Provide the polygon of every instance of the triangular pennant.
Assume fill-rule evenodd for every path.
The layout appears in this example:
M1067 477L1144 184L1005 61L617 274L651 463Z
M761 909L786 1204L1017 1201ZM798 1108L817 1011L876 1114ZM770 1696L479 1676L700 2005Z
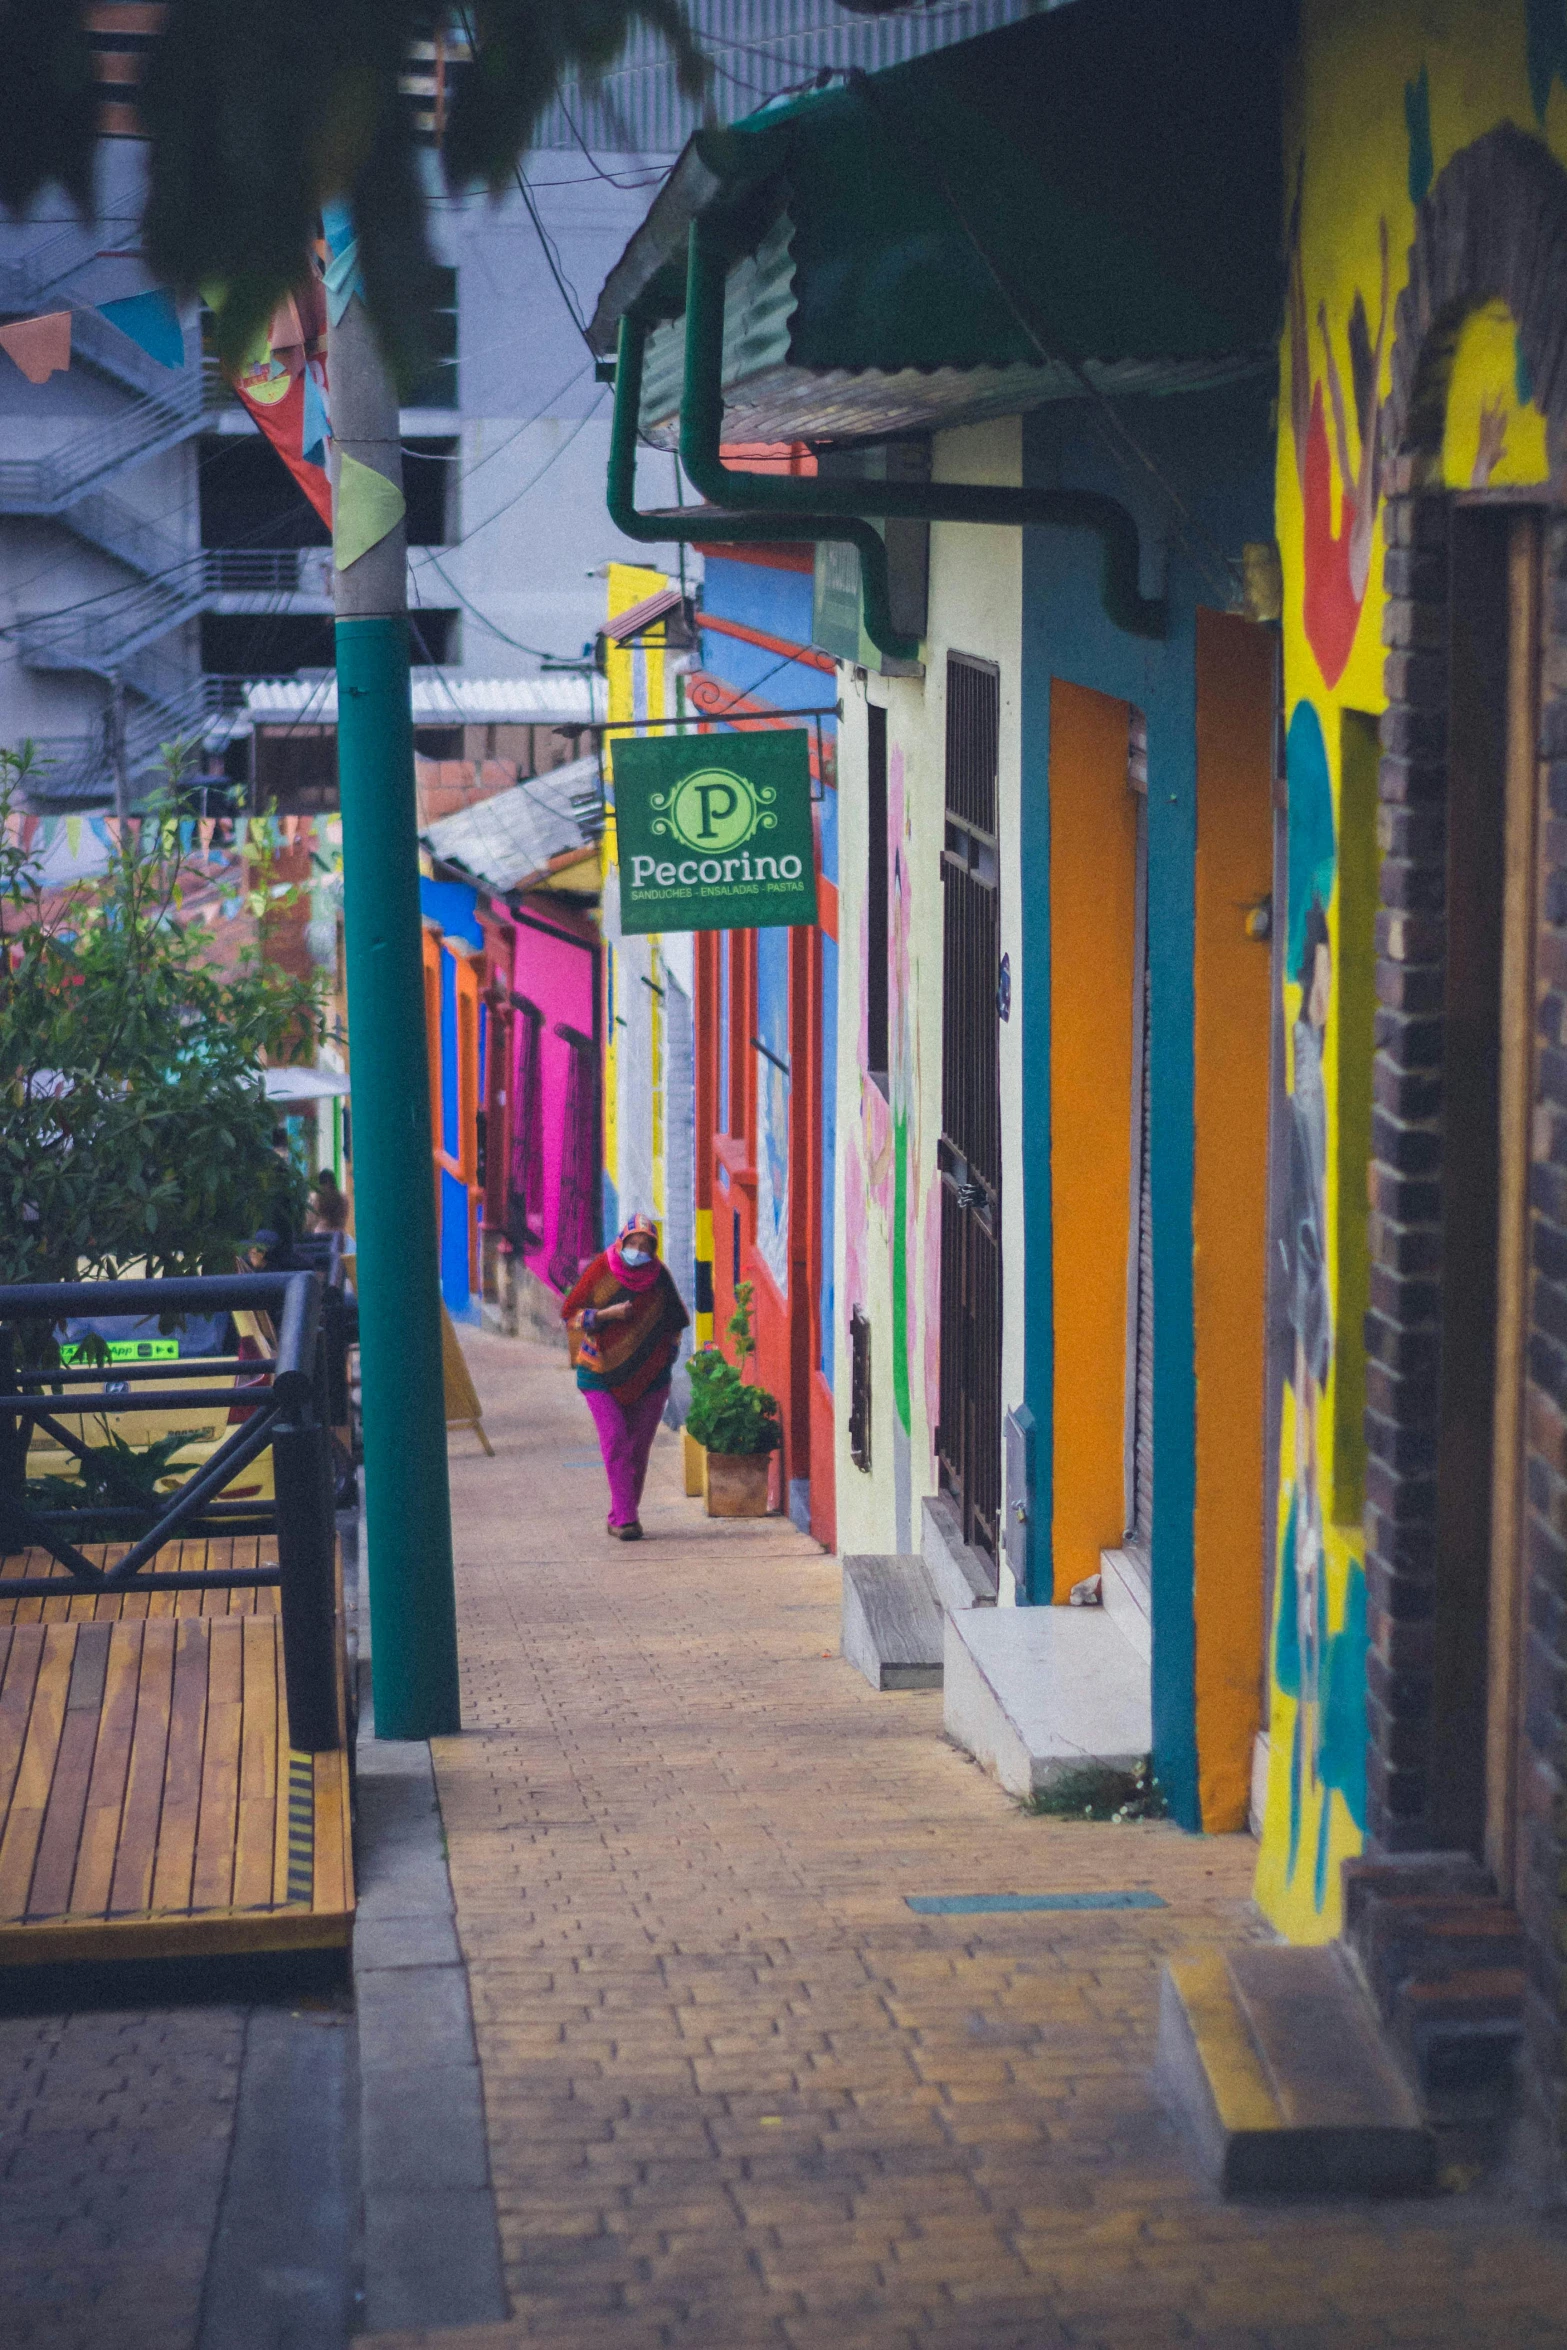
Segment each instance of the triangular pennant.
M283 820L285 840L291 849L297 844L301 820L297 814L288 814Z
M67 816L66 821L66 833L68 852L73 860L79 857L81 848L82 820L80 816Z
M235 821L234 831L236 848L242 850L246 847L251 827L251 818L240 818Z
M178 834L181 853L187 855L191 852L195 839L195 820L187 818L179 821Z
M406 503L401 488L382 474L340 451L335 504L334 533L334 558L338 569L344 571L387 536L406 515Z
M166 288L155 288L139 294L96 305L99 313L161 365L170 369L182 369L185 359L183 332L174 299Z
M199 833L203 854L210 857L216 827L216 820L212 818L204 818L199 821Z
M363 299L364 290L358 264L357 239L350 209L344 202L334 200L323 207L322 221L329 249L329 258L324 275L327 304L332 325L340 324L349 303L356 293Z
M71 312L66 310L0 326L0 345L28 380L35 385L44 383L53 373L69 367L71 355Z
M323 386L324 371L317 364L306 365L303 381L303 414L301 426L302 459L306 464L326 465L326 441L330 436L330 418Z

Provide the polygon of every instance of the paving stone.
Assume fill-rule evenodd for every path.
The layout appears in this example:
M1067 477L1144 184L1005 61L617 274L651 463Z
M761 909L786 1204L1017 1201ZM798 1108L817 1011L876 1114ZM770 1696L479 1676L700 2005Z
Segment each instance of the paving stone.
M1190 1839L1166 1824L1092 1825L1027 1816L937 1733L928 1696L873 1691L837 1653L839 1572L806 1537L780 1521L708 1521L680 1489L678 1446L658 1439L635 1551L602 1540L596 1487L564 1489L554 1463L587 1441L586 1416L553 1351L465 1332L496 1458L452 1458L466 1732L434 1745L436 1780L472 2006L511 2319L499 2326L370 2336L367 2350L1050 2350L1367 2350L1567 2345L1567 2243L1496 2189L1417 2203L1226 2208L1195 2166L1151 2081L1161 1966L1263 1936L1250 1900L1251 1841ZM915 1917L908 1894L1156 1890L1160 1911Z

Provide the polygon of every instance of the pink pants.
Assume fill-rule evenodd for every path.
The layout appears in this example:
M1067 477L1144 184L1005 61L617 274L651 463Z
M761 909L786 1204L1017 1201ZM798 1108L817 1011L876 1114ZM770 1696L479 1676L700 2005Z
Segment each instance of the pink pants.
M582 1390L597 1430L610 1493L609 1525L614 1528L632 1523L637 1517L651 1447L669 1392L664 1382L625 1408L608 1390Z

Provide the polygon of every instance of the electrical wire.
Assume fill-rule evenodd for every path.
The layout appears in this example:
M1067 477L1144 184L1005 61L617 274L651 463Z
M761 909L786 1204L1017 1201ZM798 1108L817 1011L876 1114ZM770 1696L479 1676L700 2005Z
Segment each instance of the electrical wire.
M464 551L483 529L509 511L539 483L571 445L602 404L604 394L602 389L593 404L532 476L513 495L464 535L460 546ZM434 570L457 600L460 606L501 642L544 662L559 659L558 655L515 638L485 615L453 581L433 549L424 548L416 551Z
M464 533L461 545L465 548L494 521L498 519L530 492L572 444L586 425L598 412L603 403L604 393L602 387L593 403L539 468L512 496Z
M591 353L592 348L585 321L576 298L565 276L558 252L544 224L519 160L513 164L513 176L535 231L546 265L579 336ZM460 4L456 11L473 54L477 54L477 43L468 9Z

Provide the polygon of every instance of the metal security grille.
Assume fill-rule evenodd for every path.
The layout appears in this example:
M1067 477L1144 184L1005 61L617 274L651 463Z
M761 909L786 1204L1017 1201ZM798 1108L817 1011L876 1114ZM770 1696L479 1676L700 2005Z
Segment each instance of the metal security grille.
M871 1326L862 1309L857 1306L850 1312L850 1353L849 1449L853 1466L868 1472L871 1466Z
M998 982L1000 953L997 821L999 674L991 664L951 654L947 669L946 820L943 856L943 972L941 1192L941 1395L937 1448L941 1483L960 1509L964 1540L996 1560L1000 1550L1001 1392L1000 1139Z

